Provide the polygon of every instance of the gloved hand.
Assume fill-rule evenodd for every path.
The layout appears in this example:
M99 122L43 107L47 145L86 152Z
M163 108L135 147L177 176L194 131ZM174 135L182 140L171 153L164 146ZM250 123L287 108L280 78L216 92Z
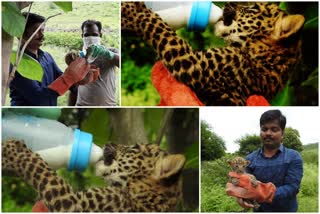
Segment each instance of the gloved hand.
M226 191L227 195L232 196L239 198L251 199L256 201L259 203L271 203L274 197L276 189L275 185L270 182L268 183L263 183L258 181L258 185L255 187L251 184L250 177L246 174L240 174L233 172L229 172L229 176L234 178L238 178L239 182L237 186L236 186L231 183L227 183L226 187Z
M108 49L101 45L95 44L93 44L87 48L86 52L86 58L87 58L89 63L91 63L98 57L102 56L109 60L113 59L114 57L114 53L108 50Z
M100 68L97 68L96 65L92 64L90 64L89 72L87 74L84 79L83 79L76 84L81 85L83 85L93 82L97 80L100 74Z
M78 82L84 78L87 74L89 71L90 66L89 65L84 58L79 57L71 63L62 75L53 82L47 87L54 91L55 91L60 95L64 94L72 85Z
M154 86L158 92L161 98L161 100L159 105L164 106L203 106L202 102L198 99L196 95L189 87L184 84L177 81L169 72L162 62L158 60L154 65L152 69L152 75L151 73L152 82Z

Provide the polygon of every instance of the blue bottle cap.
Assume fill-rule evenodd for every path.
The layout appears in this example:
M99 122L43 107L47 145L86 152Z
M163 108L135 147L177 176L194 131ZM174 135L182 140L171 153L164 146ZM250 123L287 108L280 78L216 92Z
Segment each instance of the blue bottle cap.
M74 143L73 143L71 155L68 166L68 170L74 170L79 171L81 172L85 170L88 164L90 157L92 144L92 140L93 138L91 134L86 132L80 131L79 129L75 129L74 132Z
M187 26L187 30L190 31L204 31L207 26L209 22L210 13L212 4L212 2L202 1L195 1L194 3L193 1L191 13Z
M85 58L85 53L82 51L80 51L79 54L80 57Z

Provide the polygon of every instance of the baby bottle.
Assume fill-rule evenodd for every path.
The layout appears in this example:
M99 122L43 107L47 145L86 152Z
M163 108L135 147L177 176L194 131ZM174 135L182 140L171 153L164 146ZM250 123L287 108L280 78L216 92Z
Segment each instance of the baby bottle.
M28 115L9 112L4 112L2 119L2 140L11 139L24 140L25 144L34 152L38 153L48 164L51 168L56 169L66 167L70 170L84 171L89 163L95 163L102 157L103 153L101 148L92 143L92 135L88 133L75 129L70 128L55 120L37 117Z
M217 22L222 15L222 9L217 6L210 1L179 2L150 2L148 1L144 3L148 6L147 7L151 9L155 12L166 22L174 29L179 29L179 28L187 26L188 31L204 31L208 24L213 24Z

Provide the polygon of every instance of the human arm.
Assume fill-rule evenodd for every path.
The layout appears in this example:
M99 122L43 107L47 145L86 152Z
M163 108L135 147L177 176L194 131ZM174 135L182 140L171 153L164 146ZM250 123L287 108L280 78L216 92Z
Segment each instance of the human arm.
M60 95L64 94L72 85L80 81L85 78L85 77L89 71L90 66L89 65L84 58L79 57L73 61L67 68L63 74L48 86L48 88L52 90L57 92Z
M302 179L303 173L303 164L302 159L299 153L297 152L296 152L293 157L288 166L287 172L282 185L277 187L277 190L275 194L275 200L286 198L294 197L299 191L300 185Z
M253 181L252 183L251 178L248 174L240 174L233 172L229 172L229 176L232 178L237 178L238 180L237 185L231 184L233 183L227 183L226 187L226 191L227 195L232 196L238 198L252 199L257 201L259 203L270 203L273 201L276 189L275 185L274 184L270 182L266 183L263 183L259 181L253 185Z
M19 94L19 97L23 97L24 103L24 105L38 105L47 106L52 104L47 101L51 99L41 99L44 98L49 98L56 99L59 95L55 92L47 88L47 85L45 81L39 82L38 81L29 79L24 77L17 71L13 80L11 81L10 86L10 91L13 95L12 99L15 99L15 94ZM14 105L21 105L18 103Z

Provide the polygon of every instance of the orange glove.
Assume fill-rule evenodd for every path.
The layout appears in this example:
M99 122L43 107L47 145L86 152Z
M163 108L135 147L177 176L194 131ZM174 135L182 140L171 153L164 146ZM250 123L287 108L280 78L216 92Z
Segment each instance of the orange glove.
M97 68L94 64L90 64L89 72L87 74L84 79L83 79L76 84L81 85L83 85L93 82L97 80L100 74L100 68Z
M255 187L251 184L250 177L246 174L238 174L234 172L230 172L229 175L231 177L238 178L239 182L237 186L236 186L231 183L227 183L226 187L226 191L227 195L232 196L239 198L242 198L255 200L259 203L271 203L273 199L275 194L276 188L271 182L267 183L263 183L258 181L258 185Z
M84 58L79 57L73 61L68 67L63 74L48 86L51 90L55 91L60 95L64 94L72 85L76 83L85 78L85 77L89 71L89 65Z
M32 208L32 212L49 212L48 208L46 206L40 199L39 202L38 200Z
M246 101L246 106L270 106L269 102L262 96L256 95L251 95Z
M161 98L160 105L165 106L203 106L202 102L198 99L196 95L189 87L184 84L177 81L170 73L160 60L153 65L151 77L154 86L158 92Z

